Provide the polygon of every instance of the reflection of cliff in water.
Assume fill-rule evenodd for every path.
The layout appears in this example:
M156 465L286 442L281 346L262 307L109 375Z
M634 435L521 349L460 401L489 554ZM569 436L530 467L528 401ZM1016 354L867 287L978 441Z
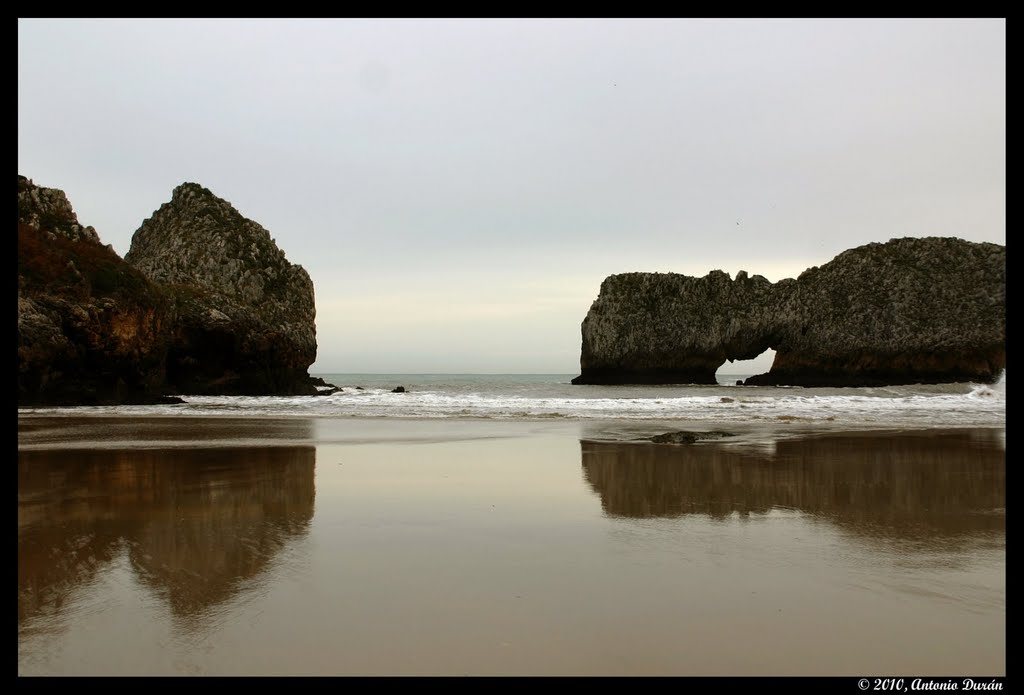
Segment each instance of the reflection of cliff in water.
M305 534L314 515L314 447L270 447L173 450L37 451L19 452L18 528L19 621L38 615L59 614L70 593L92 579L124 551L139 580L163 597L178 618L199 618L203 610L228 600L261 574L288 543Z
M873 536L950 536L1005 529L1005 451L997 442L978 437L979 433L924 433L831 435L778 441L773 455L716 444L671 446L643 443L581 441L582 463L586 480L600 497L604 511L611 517L674 517L689 514L703 514L719 518L734 514L764 513L774 508L790 508L828 519L852 531Z

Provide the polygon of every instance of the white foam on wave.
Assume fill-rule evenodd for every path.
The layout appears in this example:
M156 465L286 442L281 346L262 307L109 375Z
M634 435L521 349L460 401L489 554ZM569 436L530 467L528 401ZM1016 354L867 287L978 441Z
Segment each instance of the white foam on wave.
M982 384L978 385L974 385L968 396L972 398L1005 399L1006 389L1006 370L1004 369L997 380L991 385Z
M721 392L710 395L582 398L561 396L526 397L498 392L446 393L422 389L397 394L385 389L347 390L326 396L272 397L188 397L185 404L148 406L35 409L29 413L68 415L141 415L255 417L526 418L699 420L726 423L786 421L818 422L852 426L1000 426L1005 424L1005 376L993 386L972 386L968 393L918 393L865 395L865 391L848 395L801 393L788 393L760 396L757 391L724 397Z

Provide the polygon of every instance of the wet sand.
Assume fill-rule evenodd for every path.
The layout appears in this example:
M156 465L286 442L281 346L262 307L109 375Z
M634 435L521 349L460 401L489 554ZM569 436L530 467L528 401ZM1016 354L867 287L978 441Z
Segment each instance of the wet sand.
M1001 430L934 430L911 432L741 432L737 439L665 446L627 440L667 430L660 424L537 421L23 417L19 421L18 500L18 671L20 675L663 675L1002 676L1006 670L1005 433Z

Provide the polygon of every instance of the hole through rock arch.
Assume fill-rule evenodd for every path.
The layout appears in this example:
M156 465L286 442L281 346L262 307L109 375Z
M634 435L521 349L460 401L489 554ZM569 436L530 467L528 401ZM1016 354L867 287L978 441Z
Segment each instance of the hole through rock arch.
M749 376L766 373L770 370L776 354L774 349L768 348L754 359L745 360L724 361L716 371L716 379L721 383L734 384L736 380Z

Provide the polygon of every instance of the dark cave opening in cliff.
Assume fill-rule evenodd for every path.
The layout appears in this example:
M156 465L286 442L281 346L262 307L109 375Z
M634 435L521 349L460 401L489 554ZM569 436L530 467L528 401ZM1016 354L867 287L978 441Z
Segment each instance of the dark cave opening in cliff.
M776 354L775 350L768 348L755 358L747 360L724 361L716 371L716 378L719 383L733 383L748 376L766 373L770 370Z

